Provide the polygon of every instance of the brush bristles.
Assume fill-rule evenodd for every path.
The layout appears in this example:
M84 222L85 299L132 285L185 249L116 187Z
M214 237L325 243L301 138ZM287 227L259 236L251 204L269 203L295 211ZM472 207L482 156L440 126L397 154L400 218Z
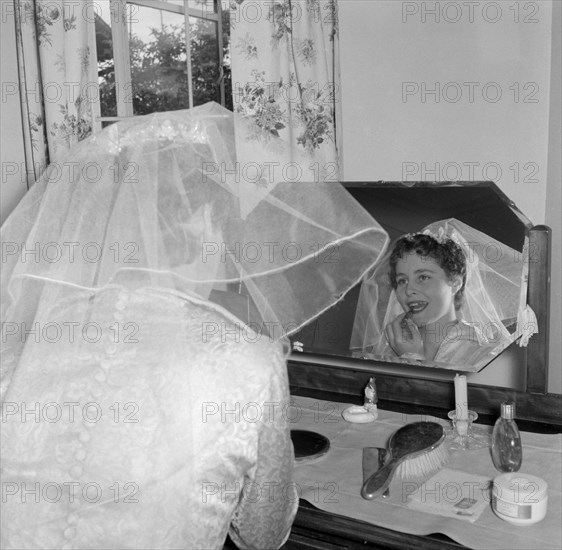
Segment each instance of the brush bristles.
M404 479L409 479L423 477L440 469L445 462L447 458L448 453L445 445L441 443L436 448L417 456L405 459L398 467L396 475Z

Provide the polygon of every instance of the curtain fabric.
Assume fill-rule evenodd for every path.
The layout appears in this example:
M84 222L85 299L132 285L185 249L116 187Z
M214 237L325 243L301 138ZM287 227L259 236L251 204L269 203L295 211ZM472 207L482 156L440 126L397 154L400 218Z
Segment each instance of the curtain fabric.
M96 104L98 91L96 61L94 13L95 7L93 0L84 0L78 3L71 0L15 0L16 32L20 91L22 105L28 187L36 180L49 163L57 162L73 144L84 139L91 133L98 108Z
M337 5L336 0L237 0L231 4L231 49L234 111L242 115L244 123L242 128L237 128L237 153L243 178L249 179L253 173L257 183L263 186L280 179L291 181L337 181L340 177L341 166L338 151L336 112L339 106L338 30ZM265 150L267 162L262 162L257 152ZM283 142L290 146L281 148Z

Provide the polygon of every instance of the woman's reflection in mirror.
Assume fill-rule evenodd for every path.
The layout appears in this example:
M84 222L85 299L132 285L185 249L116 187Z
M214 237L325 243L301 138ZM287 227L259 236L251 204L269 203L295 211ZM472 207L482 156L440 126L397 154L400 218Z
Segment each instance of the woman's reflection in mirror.
M467 323L462 317L462 309L466 279L466 258L460 246L448 237L444 239L422 233L406 235L397 241L390 255L390 280L399 302L404 311L384 327L388 345L397 356L433 361L449 360L454 356L471 356L478 349L483 338L482 334L476 335L478 328Z
M374 270L363 278L357 305L350 346L353 353L417 365L423 363L462 367L471 370L500 353L518 335L520 314L526 305L526 274L522 254L501 242L454 218L434 222L416 232L400 236Z

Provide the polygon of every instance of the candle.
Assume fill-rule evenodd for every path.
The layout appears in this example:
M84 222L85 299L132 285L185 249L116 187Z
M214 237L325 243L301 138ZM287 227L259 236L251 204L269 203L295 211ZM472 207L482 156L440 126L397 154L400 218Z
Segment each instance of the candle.
M467 388L467 380L465 375L456 374L454 379L455 389L455 398L456 416L457 420L468 420L468 411Z

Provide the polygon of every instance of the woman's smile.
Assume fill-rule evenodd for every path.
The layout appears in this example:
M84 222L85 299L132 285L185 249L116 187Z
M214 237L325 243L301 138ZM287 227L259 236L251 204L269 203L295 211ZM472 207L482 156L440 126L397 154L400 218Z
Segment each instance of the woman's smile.
M422 311L428 306L428 302L426 301L414 301L412 302L410 301L406 303L408 310L414 314L420 313Z

